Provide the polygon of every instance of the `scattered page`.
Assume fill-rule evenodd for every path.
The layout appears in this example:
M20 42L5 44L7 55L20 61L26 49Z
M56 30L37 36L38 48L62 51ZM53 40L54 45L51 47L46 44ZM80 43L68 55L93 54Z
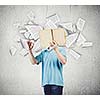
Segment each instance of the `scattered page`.
M57 27L57 25L50 20L48 20L44 27L46 29L56 29Z
M76 40L78 36L78 33L73 33L75 34L68 35L66 38L66 47L69 48Z
M67 22L63 23L59 23L59 25L60 25L64 28L73 32L73 24L70 22L67 23Z
M35 15L33 11L32 10L29 14L28 12L27 18L28 16L29 20L33 20L34 22L35 16Z
M83 30L85 24L85 20L81 18L79 18L76 24L77 25L77 29L81 31Z
M81 32L77 40L76 44L77 46L81 46L86 40L82 33Z
M14 37L14 41L19 43L21 38L19 37L21 36L17 35Z
M87 41L83 43L82 46L84 48L93 46L93 43L88 41Z
M19 31L20 34L23 34L28 31L26 29L22 29L20 30Z
M29 39L29 36L32 34L30 32L26 32L23 34L26 39Z
M13 56L15 55L17 51L16 47L12 46L9 51L12 57Z
M35 32L37 33L31 33L29 37L29 39L34 39L35 40L39 39L39 32Z
M54 23L56 23L60 22L60 20L59 16L55 13L56 14L53 14L47 17L46 18L50 20Z
M32 33L36 33L40 31L41 29L42 31L42 27L37 25L26 25L25 27L28 31L29 32L32 34Z
M28 55L28 51L26 49L22 49L19 54L24 57Z
M82 56L77 52L74 50L70 49L69 52L69 54L75 58L77 60Z

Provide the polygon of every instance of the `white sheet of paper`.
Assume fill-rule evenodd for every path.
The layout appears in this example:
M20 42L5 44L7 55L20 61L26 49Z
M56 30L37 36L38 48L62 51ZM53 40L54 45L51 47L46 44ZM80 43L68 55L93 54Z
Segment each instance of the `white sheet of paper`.
M44 29L56 29L57 27L58 26L54 24L56 23L54 23L50 20L48 20L44 27L46 28Z
M60 22L60 20L59 16L55 13L56 14L53 14L47 17L46 18L50 20L54 23L56 23Z
M22 49L19 54L24 57L28 55L28 51L26 49Z
M19 37L21 36L17 35L14 37L14 41L19 43L21 38Z
M32 25L35 24L31 21L28 21L27 24L28 25Z
M20 34L23 34L28 31L26 29L22 29L20 30L19 31Z
M59 23L59 25L60 25L64 28L73 32L73 26L71 22L66 23L68 22L64 23Z
M77 27L74 23L72 26L73 30L72 28L73 32L73 33L77 32Z
M10 51L11 56L14 56L15 55L17 51L16 47L13 46L11 47L9 53Z
M33 11L29 12L31 13L28 13L27 17L31 20L34 20L35 19L35 15Z
M69 52L69 54L75 58L77 60L82 56L74 50L70 49Z
M79 18L76 24L77 25L77 29L81 31L83 30L85 24L85 20L81 18Z
M83 43L82 46L83 48L88 47L90 47L94 45L92 44L94 43L87 41Z
M26 32L23 34L26 39L29 39L29 36L32 34L30 32Z
M38 32L36 33L31 33L29 37L29 39L34 39L35 40L39 39L39 33Z
M21 39L21 43L23 48L27 50L29 50L28 43L27 45L28 40L24 39Z
M77 46L81 46L86 40L82 33L81 32L77 40L76 44Z
M69 48L76 40L78 36L78 33L73 33L75 34L69 35L66 37L66 47Z
M22 24L18 22L13 24L15 27L15 28L19 28L21 25Z
M41 29L42 31L42 27L37 25L26 25L25 27L28 31L28 32L32 33L36 33L40 31Z

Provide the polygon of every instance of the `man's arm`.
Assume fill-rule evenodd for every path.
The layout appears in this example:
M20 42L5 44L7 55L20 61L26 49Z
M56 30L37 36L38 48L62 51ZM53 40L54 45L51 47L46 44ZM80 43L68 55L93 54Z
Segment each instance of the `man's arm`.
M28 41L27 43L29 47L29 57L32 64L38 64L38 62L35 58L32 52L32 49L34 45L32 42Z
M29 50L29 57L32 64L38 64L38 62L35 58L32 52L32 50Z
M66 64L67 60L66 59L61 53L58 48L57 45L56 41L52 41L50 44L50 46L55 46L54 50L56 53L58 58L62 64Z
M66 59L60 52L58 48L59 47L55 47L54 49L56 53L58 58L62 64L66 64L67 60Z

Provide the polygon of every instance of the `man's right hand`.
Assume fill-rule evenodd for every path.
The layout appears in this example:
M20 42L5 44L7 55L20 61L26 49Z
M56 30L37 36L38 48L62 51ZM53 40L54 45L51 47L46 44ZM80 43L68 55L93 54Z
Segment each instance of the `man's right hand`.
M29 47L30 52L34 46L34 43L30 41L27 42L27 43Z
M32 52L32 48L34 47L34 44L30 39L27 43L29 47L29 54L30 60L32 64L38 64L38 62L35 58Z

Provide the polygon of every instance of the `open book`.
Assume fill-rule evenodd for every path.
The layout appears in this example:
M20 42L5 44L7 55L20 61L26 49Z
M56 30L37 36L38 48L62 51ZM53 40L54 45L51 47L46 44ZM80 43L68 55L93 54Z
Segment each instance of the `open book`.
M61 28L56 28L58 29L49 29L41 30L39 34L41 47L44 48L50 47L49 46L50 42L53 40L55 40L59 46L64 46L66 42L66 34L65 30Z

